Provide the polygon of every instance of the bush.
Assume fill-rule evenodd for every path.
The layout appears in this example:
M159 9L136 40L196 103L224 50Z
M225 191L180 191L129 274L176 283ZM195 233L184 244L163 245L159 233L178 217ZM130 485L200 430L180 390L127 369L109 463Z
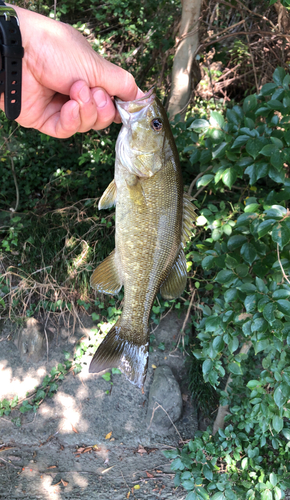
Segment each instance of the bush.
M174 458L172 469L177 471L175 482L182 485L189 493L185 499L239 500L246 499L277 500L285 497L285 488L289 486L290 408L290 279L290 216L287 206L290 193L289 169L290 147L290 76L278 67L273 74L273 82L263 86L259 95L248 95L241 106L235 105L227 110L225 119L220 113L213 111L209 119L200 118L190 123L188 133L196 133L195 141L190 147L192 164L198 162L202 174L197 181L198 192L205 191L203 202L199 203L200 215L197 220L197 235L187 250L196 276L200 277L199 283L200 303L196 304L203 315L202 320L193 319L201 349L194 349L193 355L202 362L203 379L219 390L220 404L226 416L215 423L219 429L215 437L210 429L198 435L181 450L166 452L168 457ZM217 387L226 378L227 384L223 391Z

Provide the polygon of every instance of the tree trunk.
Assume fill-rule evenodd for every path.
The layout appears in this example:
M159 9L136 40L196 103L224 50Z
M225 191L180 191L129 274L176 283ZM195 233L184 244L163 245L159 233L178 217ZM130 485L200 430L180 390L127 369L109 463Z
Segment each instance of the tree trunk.
M202 0L182 0L182 11L181 24L177 41L178 44L174 59L172 74L172 83L168 109L169 115L172 120L176 114L180 113L182 121L184 118L186 109L190 99L191 91L191 74L195 55L199 45L198 31L200 11Z

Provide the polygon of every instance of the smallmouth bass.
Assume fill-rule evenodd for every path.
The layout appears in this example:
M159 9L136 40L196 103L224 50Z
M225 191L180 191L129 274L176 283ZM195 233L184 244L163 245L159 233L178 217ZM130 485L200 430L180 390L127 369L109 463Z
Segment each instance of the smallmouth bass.
M186 286L187 274L186 261L183 248L186 241L191 235L192 222L195 218L194 208L188 196L183 193L183 186L178 154L165 110L155 94L155 90L151 89L146 95L134 101L124 102L116 99L116 105L123 123L116 144L116 154L114 179L105 191L99 202L98 208L102 209L116 205L116 218L115 249L94 271L91 278L91 286L97 291L110 294L117 294L124 285L124 304L121 317L111 329L93 356L89 369L90 373L97 373L117 366L133 384L142 387L146 373L148 361L148 323L151 310L156 295L159 290L164 298L169 300L179 297Z

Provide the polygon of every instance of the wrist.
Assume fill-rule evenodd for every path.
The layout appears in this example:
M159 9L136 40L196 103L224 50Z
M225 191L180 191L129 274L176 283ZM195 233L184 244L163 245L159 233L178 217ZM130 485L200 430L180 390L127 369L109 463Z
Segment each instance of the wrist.
M0 79L0 94L4 94L1 104L4 102L5 113L8 119L14 120L19 116L21 109L22 72L22 67L23 49L18 17L16 12L13 7L6 4L1 0L0 3L0 50L1 56Z

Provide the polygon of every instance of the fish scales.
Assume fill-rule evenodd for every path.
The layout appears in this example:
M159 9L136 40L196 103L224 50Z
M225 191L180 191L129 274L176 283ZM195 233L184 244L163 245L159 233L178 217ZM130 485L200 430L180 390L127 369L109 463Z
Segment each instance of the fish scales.
M98 372L117 366L131 382L139 386L143 385L148 359L148 322L153 303L158 291L166 298L175 298L181 294L186 284L186 264L182 242L187 238L185 233L194 218L193 206L188 199L183 197L182 177L176 148L165 111L152 89L141 99L127 103L116 100L123 124L116 145L115 180L108 186L99 203L99 208L107 208L116 203L116 250L92 273L91 284L96 290L107 293L117 293L124 285L124 301L122 314L97 350L90 365L90 372Z

